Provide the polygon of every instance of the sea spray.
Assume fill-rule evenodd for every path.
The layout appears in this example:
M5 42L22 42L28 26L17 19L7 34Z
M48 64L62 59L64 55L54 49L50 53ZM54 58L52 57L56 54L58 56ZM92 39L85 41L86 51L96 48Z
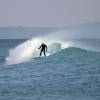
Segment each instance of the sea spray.
M20 44L14 48L10 50L9 51L9 55L10 56L6 57L6 64L15 64L28 61L31 57L32 58L33 53L36 57L38 54L37 53L39 52L34 52L39 50L36 50L37 46L41 43L41 40L37 38L34 39L28 40L21 44Z

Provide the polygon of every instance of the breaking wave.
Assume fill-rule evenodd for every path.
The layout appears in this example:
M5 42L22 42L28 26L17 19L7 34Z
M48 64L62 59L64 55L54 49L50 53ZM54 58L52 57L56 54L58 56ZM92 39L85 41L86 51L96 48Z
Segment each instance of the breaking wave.
M33 58L39 57L40 50L38 48L43 42L47 44L48 47L47 56L52 55L52 54L57 52L58 51L66 48L71 46L71 44L61 40L56 40L41 38L32 38L32 39L25 41L25 42L20 44L14 48L13 48L9 50L9 54L6 58L5 60L6 60L5 64L8 65L21 63L29 61Z

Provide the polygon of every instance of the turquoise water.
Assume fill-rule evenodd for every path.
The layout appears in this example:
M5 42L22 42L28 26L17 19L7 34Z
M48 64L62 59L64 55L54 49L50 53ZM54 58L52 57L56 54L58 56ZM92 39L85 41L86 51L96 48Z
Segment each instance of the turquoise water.
M99 49L96 51L90 50L85 50L84 48L70 47L62 50L46 58L42 58L35 60L18 64L4 66L3 64L5 63L5 59L8 55L8 51L12 48L26 40L1 40L0 45L0 64L1 62L0 69L0 100L100 100L100 54ZM98 49L98 41L96 46L95 44L94 46L93 43L96 44L96 42L92 42L91 49L93 45L93 49L97 47ZM90 45L90 43L89 44L85 41L84 40L84 45Z

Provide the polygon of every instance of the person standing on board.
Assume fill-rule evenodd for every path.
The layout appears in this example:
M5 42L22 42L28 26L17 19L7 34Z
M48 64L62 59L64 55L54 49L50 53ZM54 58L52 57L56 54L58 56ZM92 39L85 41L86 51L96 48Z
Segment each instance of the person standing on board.
M40 47L37 49L41 49L40 54L40 58L42 53L43 52L45 57L46 57L47 47L47 45L43 43L42 43Z

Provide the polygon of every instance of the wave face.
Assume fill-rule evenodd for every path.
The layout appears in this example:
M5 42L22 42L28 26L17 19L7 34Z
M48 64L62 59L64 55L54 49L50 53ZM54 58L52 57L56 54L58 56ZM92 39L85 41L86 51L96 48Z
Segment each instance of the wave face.
M14 48L9 50L9 55L10 56L6 57L5 61L6 60L5 64L7 65L16 64L29 61L33 58L39 57L40 50L38 50L39 46L44 42L46 45L47 43L48 49L47 56L51 55L51 54L55 53L60 50L61 50L70 46L70 44L60 40L54 40L56 41L49 39L48 40L44 38L33 38L30 40L28 40L23 43L20 44Z
M35 99L44 100L52 100L50 99L59 100L60 97L60 100L99 100L100 98L100 53L98 52L90 51L79 48L73 47L68 47L68 48L61 50L60 50L52 55L51 55L46 58L39 59L23 63L19 64L11 65L4 67L0 67L0 73L1 77L0 82L1 87L0 90L0 94L2 94L0 97L1 100L4 99L8 99L9 97L9 100L14 97L16 99L14 100L18 100L20 98L22 100L27 100L25 99L31 100ZM56 44L58 49L60 48L60 44ZM28 42L29 43L32 41L30 40L24 43L23 45L24 45ZM15 53L16 48L14 48L13 51ZM55 44L51 44L54 46L52 48L54 49L55 45L54 47ZM17 47L18 49L21 45L22 48L22 44Z

